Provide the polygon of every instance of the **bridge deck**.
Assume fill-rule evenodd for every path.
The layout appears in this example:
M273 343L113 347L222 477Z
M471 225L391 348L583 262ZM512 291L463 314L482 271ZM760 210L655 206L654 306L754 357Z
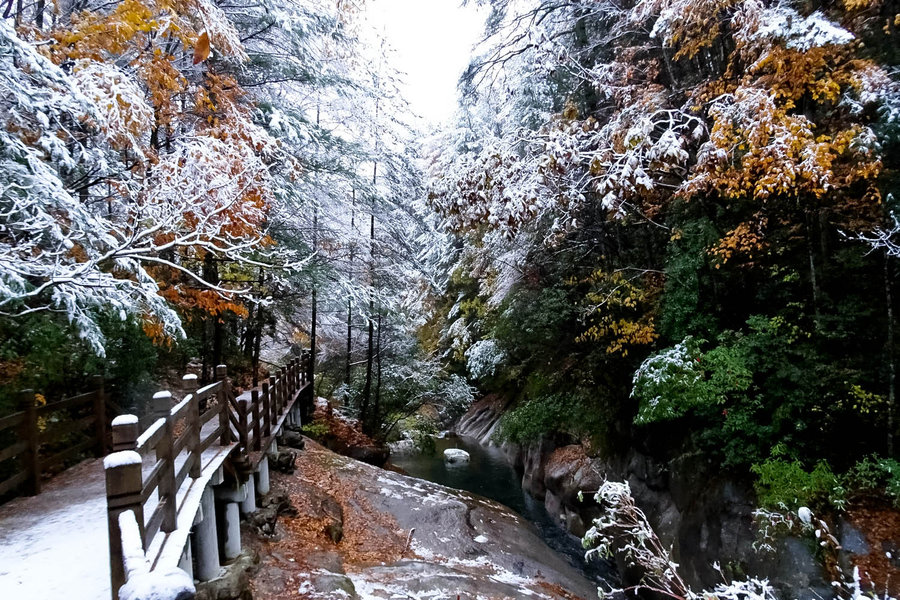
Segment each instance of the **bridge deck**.
M105 482L102 459L85 461L53 478L38 496L16 498L0 507L0 598L44 599L65 598L72 600L104 600L110 596L110 581Z
M110 578L105 477L102 459L90 459L82 462L51 479L37 496L16 498L0 507L0 598L90 600L110 598ZM153 564L161 559L174 566L186 541L203 489L236 445L222 446L215 444L202 454L203 475L194 481L188 476L178 491L178 530L156 536L146 554ZM151 514L156 504L155 494L147 503L145 518ZM145 456L144 465L145 475L152 469L155 459ZM218 424L215 420L204 425L204 430L214 430ZM182 465L187 455L183 453L176 460L176 466Z
M38 496L16 498L0 507L0 599L15 598L39 600L58 598L70 600L94 600L110 598L110 566L105 475L102 459L85 460L53 478ZM202 474L195 480L187 476L176 494L177 528L174 532L155 535L145 554L153 569L158 565L175 566L187 541L205 486L237 445L233 443L224 446L214 443L201 456ZM310 384L306 383L297 389L273 424L273 432L280 430L296 400ZM201 439L209 438L219 426L218 419L212 419L202 426ZM143 464L145 482L156 461L154 453L150 452ZM149 519L158 502L155 493L144 505L145 519ZM184 449L175 459L176 472L185 462L189 449ZM254 465L263 454L255 451L250 457ZM237 399L250 399L250 393L246 392ZM238 439L232 423L232 439Z

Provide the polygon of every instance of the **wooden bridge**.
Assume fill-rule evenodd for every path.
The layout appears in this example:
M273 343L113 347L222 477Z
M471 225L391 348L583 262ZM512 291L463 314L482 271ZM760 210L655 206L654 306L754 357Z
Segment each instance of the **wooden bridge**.
M193 580L205 581L219 576L222 564L241 554L239 515L256 511L256 495L269 492L268 454L276 450L276 437L286 423L296 423L312 409L312 390L303 360L292 360L261 386L235 397L224 366L216 367L216 382L198 389L196 375L185 375L178 403L168 390L153 397L152 422L143 432L135 415L120 415L111 421L112 452L102 460L87 461L51 480L43 494L15 499L0 508L0 598L120 598L139 599L150 590L168 590L172 598L193 588ZM25 482L33 493L39 491L41 470L47 463L39 457L38 412L31 401L30 408L0 420L0 430L18 427L24 438L6 449L8 455L22 454L24 469L2 483L8 487ZM95 413L68 423L70 431L91 426L96 434L93 444L107 445L102 389L92 394L64 400L69 407L91 403ZM66 564L67 581L39 575L54 570L46 565ZM92 447L85 440L64 451L68 455ZM64 556L75 548L85 550L77 556ZM42 412L60 409L58 402Z

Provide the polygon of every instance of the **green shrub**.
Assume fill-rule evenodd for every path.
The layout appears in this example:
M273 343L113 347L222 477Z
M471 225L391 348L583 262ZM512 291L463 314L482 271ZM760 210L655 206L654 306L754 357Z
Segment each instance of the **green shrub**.
M844 478L845 484L848 489L877 493L882 492L900 509L900 462L891 458L883 458L876 455L871 455L857 462L847 473Z
M505 413L501 419L496 437L497 441L506 441L514 443L526 443L538 440L544 435L558 433L570 434L577 437L596 434L602 427L596 408L588 406L586 401L577 394L561 393L555 393L533 397L521 403L512 410Z
M799 461L787 461L780 458L773 458L762 463L753 465L751 469L758 477L755 486L759 506L769 509L794 510L801 506L813 507L815 511L830 505L839 509L845 505L845 490L827 462L819 461L811 471L806 471Z
M302 431L308 436L316 440L321 440L330 433L330 428L328 424L322 421L316 420L312 422L302 426Z

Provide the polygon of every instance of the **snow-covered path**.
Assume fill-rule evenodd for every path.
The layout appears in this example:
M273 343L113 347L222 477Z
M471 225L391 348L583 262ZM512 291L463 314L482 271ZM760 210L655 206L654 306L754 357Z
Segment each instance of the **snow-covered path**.
M104 472L101 459L85 461L53 478L37 496L16 498L0 507L0 599L49 600L60 598L71 600L107 600L110 596L109 584L110 580Z

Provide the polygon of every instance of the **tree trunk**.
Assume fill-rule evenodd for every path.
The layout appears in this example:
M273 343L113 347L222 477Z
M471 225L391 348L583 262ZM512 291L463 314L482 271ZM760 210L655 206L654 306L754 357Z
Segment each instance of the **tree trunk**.
M374 198L370 218L370 293L368 323L368 337L366 367L366 374L360 418L367 433L372 431L371 424L368 418L368 410L371 400L374 351L374 315L375 311L374 294L375 279L374 265L375 247L374 249L375 231ZM373 187L377 177L377 161L373 168Z
M374 400L373 413L373 421L379 424L380 415L382 380L382 346L381 342L382 338L382 316L379 311L378 318L378 328L375 352L376 362L376 379Z
M895 390L895 376L896 368L894 356L894 322L890 265L888 253L884 251L884 287L886 304L887 324L887 335L886 348L888 367L888 395L887 418L887 437L886 441L888 457L894 457L894 444L893 440L894 430Z
M264 325L265 312L262 306L259 306L257 312L257 321L252 360L253 382L253 388L259 385L258 377L261 343L262 332Z
M345 377L345 383L349 386L351 379L351 363L352 341L352 302L348 297L347 304L347 325L346 348Z
M348 295L347 306L347 328L346 351L345 376L345 383L349 386L351 379L351 365L352 343L352 300ZM355 229L355 188L352 192L351 223L351 240L353 239L353 233ZM350 246L348 267L351 277L352 273L354 254L354 244L352 240Z
M821 292L819 287L814 252L814 243L813 239L814 235L813 220L811 213L807 212L806 218L807 245L810 274L810 285L811 283L815 328L818 332L821 328L821 323L820 302Z
M314 382L316 355L317 327L317 287L315 279L317 275L315 267L315 258L313 258L313 284L311 304L310 354L307 367L308 375L308 381ZM313 222L313 244L312 248L314 253L317 251L318 221L318 209L315 207Z

